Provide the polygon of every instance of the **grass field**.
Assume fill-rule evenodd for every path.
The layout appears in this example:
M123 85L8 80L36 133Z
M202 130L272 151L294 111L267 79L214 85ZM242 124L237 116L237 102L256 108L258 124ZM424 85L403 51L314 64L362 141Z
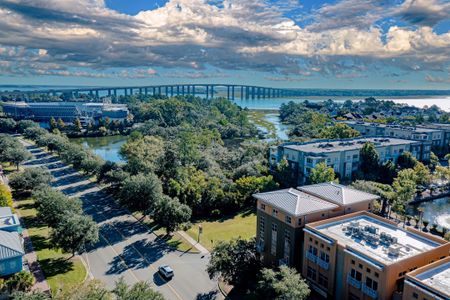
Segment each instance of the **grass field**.
M61 253L61 251L53 249L49 241L49 228L38 222L36 216L37 212L34 206L34 201L30 199L26 199L17 201L17 210L21 217L21 221L27 229L38 258L39 262L54 295L61 290L69 290L83 282L86 276L86 270L80 259L76 258L68 260L71 255Z
M241 212L235 215L221 218L216 220L208 220L195 222L191 228L186 232L197 241L198 235L198 230L200 223L203 230L200 240L200 243L209 250L212 250L214 243L221 240L226 241L240 237L245 239L249 239L255 237L256 231L256 215L253 210L248 210L250 211Z
M255 125L260 126L266 129L268 133L266 137L272 138L276 138L276 128L274 124L265 119L266 115L270 113L273 113L275 111L265 110L253 110L249 111L249 118Z

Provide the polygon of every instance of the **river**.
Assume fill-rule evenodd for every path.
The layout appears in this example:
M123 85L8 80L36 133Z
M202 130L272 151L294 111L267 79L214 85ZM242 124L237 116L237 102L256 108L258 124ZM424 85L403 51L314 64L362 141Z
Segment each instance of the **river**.
M114 162L123 162L123 160L119 154L120 147L127 141L127 136L106 136L104 137L92 137L74 138L70 140L73 142L82 145L83 147L91 149L95 154L106 160Z

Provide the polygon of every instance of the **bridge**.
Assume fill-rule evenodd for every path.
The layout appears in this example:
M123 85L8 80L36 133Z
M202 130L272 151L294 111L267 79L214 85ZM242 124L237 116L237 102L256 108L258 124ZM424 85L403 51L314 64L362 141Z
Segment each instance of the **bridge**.
M83 94L88 95L92 98L100 99L102 97L114 96L145 95L154 95L174 96L181 95L204 96L205 98L224 97L230 100L238 98L243 99L253 99L276 98L300 96L301 92L299 90L282 88L277 88L257 86L226 84L176 84L174 85L131 86L125 87L98 87L54 89L26 91L0 92L0 94L7 95L11 95L28 97L34 95L50 95L55 96L64 95L67 99L76 98Z

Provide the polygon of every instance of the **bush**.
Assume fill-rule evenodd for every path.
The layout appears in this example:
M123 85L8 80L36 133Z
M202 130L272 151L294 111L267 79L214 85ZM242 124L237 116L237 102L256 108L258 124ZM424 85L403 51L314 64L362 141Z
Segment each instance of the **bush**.
M29 272L25 271L20 271L8 279L5 283L8 288L9 291L20 291L24 292L29 291L34 284L35 280L34 276Z
M9 207L13 208L13 199L10 191L6 185L0 184L0 207Z

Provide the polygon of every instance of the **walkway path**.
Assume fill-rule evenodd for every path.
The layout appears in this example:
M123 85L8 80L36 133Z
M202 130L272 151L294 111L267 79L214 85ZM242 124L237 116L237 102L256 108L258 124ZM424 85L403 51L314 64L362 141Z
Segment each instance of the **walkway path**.
M182 231L178 231L178 235L179 234L188 242L194 247L202 254L209 254L209 251L203 246L198 242L188 235L186 232Z
M37 256L34 250L31 239L26 228L23 228L22 235L24 241L25 259L29 267L30 271L33 275L35 277L36 281L31 290L39 290L43 292L50 292L50 288L47 282L44 274L38 262ZM0 174L0 182L4 184L8 183L8 178ZM18 214L19 219L21 218L20 213L16 210L17 216ZM16 202L14 202L14 206L16 206ZM23 225L23 222L20 223Z
M83 256L91 276L104 282L108 288L113 288L116 281L122 276L129 285L141 281L152 282L155 289L163 293L166 299L219 299L223 297L217 290L217 282L210 279L206 271L209 255L181 253L170 248L165 241L150 231L148 227L138 222L128 211L117 205L113 198L97 184L90 181L83 175L61 161L56 157L29 143L23 142L28 149L36 158L26 163L26 166L41 166L49 169L54 178L52 186L71 197L79 197L83 204L83 210L95 220L99 227L100 241L88 250ZM174 269L175 277L169 281L163 280L157 271L158 266L166 264L170 265Z

